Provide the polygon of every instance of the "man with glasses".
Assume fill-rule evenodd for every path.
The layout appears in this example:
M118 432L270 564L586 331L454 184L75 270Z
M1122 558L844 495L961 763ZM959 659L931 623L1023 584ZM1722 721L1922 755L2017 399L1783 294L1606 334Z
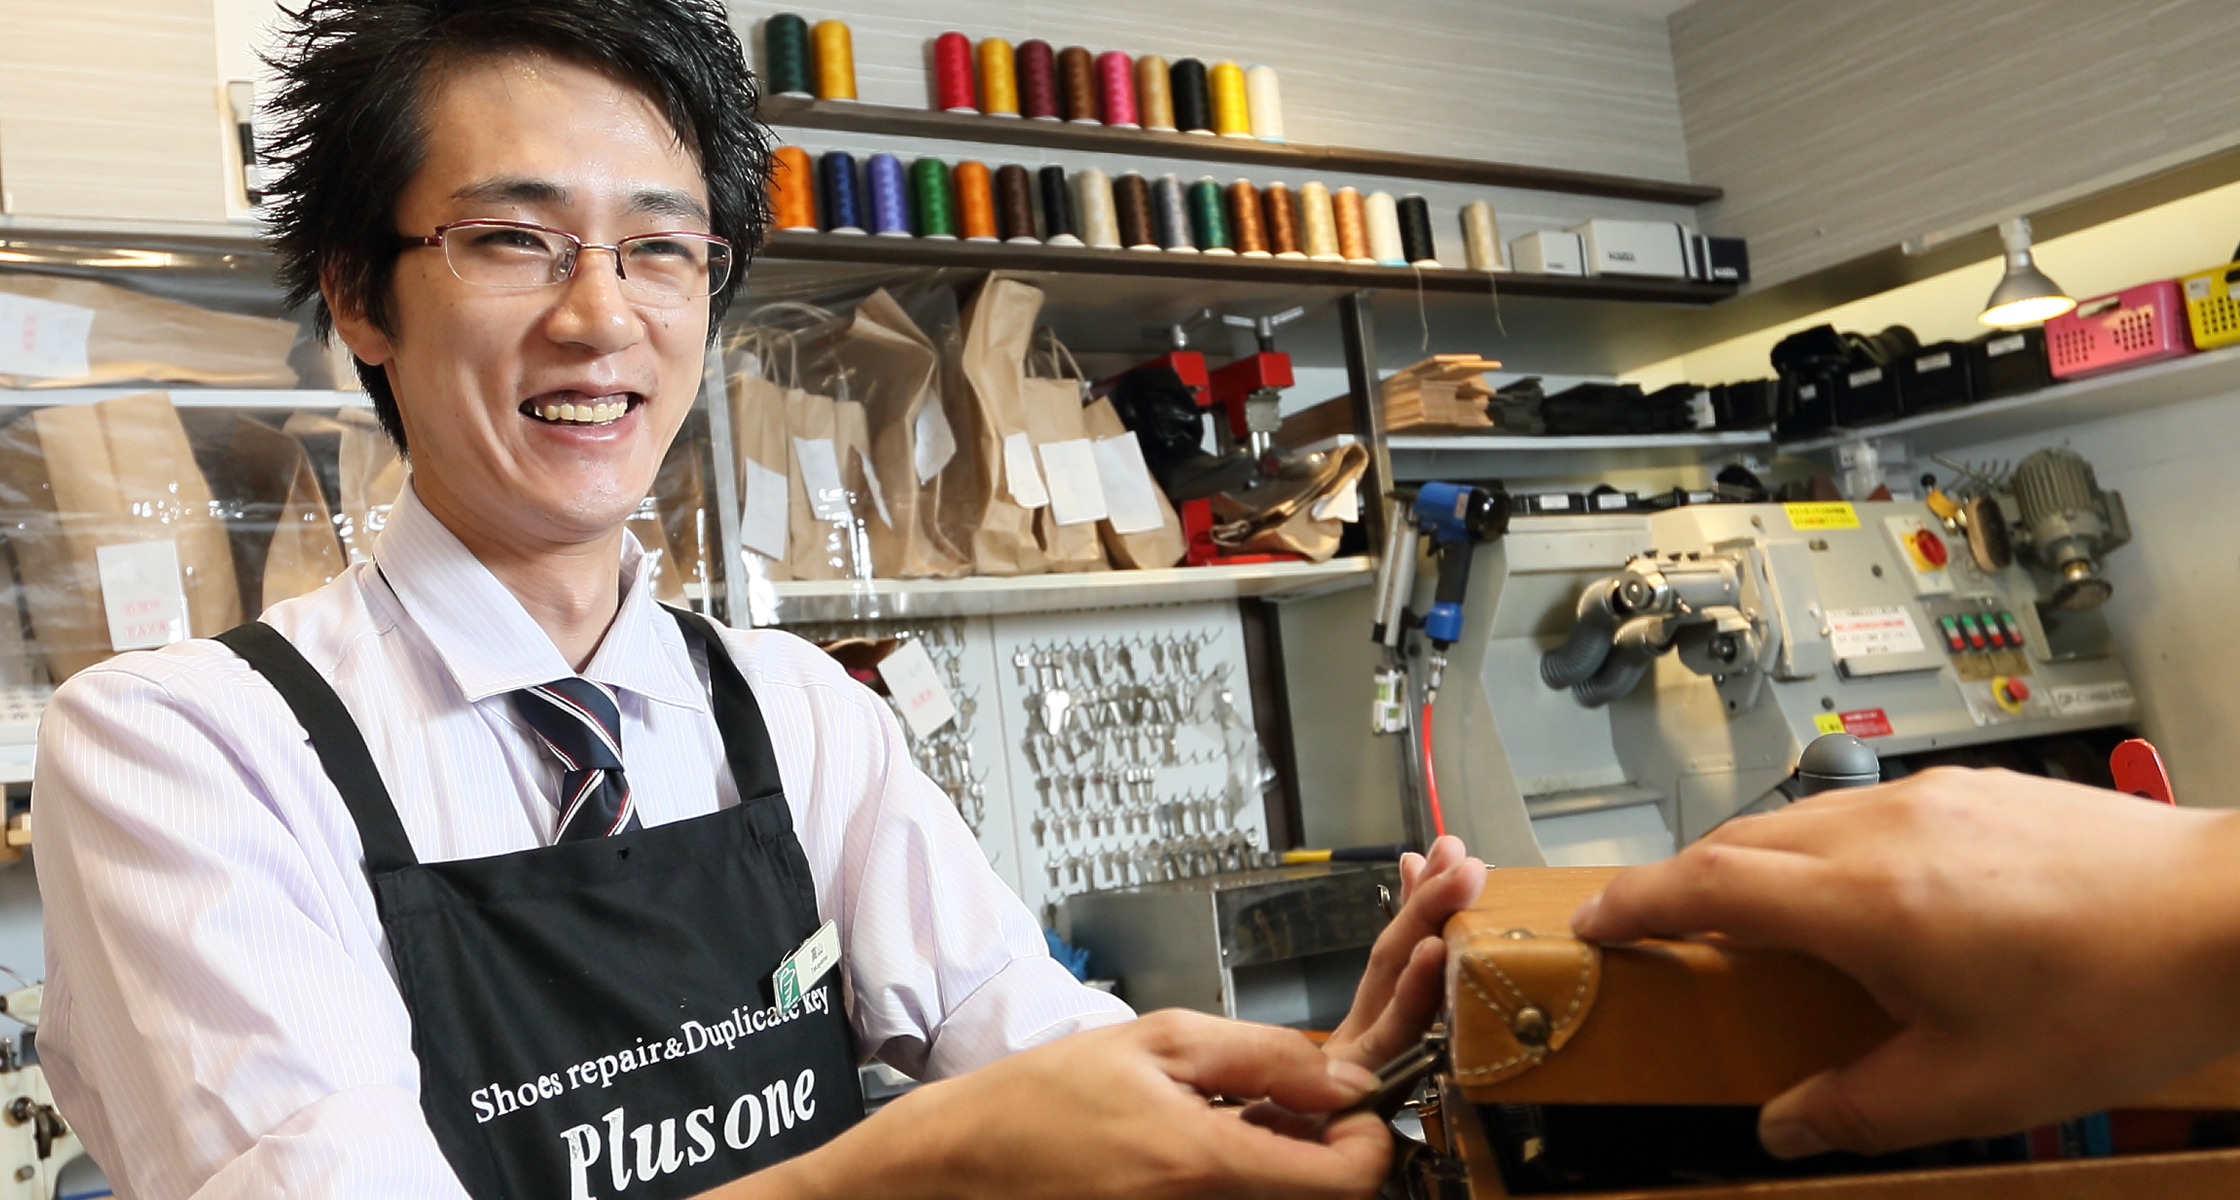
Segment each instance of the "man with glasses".
M716 0L310 0L289 32L272 228L285 281L351 349L380 416L413 468L371 562L221 638L116 658L60 688L43 724L37 782L50 959L42 1048L60 1104L125 1197L679 1197L693 1195L1367 1195L1389 1150L1373 1116L1318 1118L1363 1096L1372 1066L1414 1040L1439 1002L1439 925L1482 884L1483 867L1450 841L1402 867L1410 892L1327 1055L1292 1033L1170 1013L1142 1020L1065 976L940 792L915 770L891 714L810 645L778 632L734 632L654 604L646 556L622 532L694 401L704 349L763 227L766 155L739 46ZM853 1069L870 1054L935 1081L864 1122ZM1239 1117L1203 1102L1221 1093L1276 1101Z

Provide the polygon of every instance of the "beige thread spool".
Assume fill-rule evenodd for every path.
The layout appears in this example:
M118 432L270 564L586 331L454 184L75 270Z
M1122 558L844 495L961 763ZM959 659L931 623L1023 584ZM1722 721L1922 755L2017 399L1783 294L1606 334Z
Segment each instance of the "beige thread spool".
M1299 195L1299 204L1303 246L1309 260L1323 262L1343 262L1345 257L1340 251L1335 221L1334 201L1326 186L1318 181L1311 181L1303 185Z
M1508 269L1503 259L1495 212L1489 202L1479 200L1464 206L1461 216L1467 264L1471 269L1499 273Z

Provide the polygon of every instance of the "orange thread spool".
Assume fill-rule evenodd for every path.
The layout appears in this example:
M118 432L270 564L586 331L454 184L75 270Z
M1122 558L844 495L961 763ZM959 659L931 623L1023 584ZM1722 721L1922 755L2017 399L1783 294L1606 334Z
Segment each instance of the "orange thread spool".
M986 165L977 161L968 160L959 163L954 172L954 182L957 196L961 234L967 240L994 241L999 240L993 193L992 175Z
M773 154L773 164L768 183L773 225L778 230L814 230L818 229L814 185L814 174L807 151L791 145L778 147Z
M1263 219L1259 192L1249 180L1239 179L1230 184L1228 199L1231 211L1232 236L1236 250L1242 257L1270 257L1269 241Z
M1375 261L1370 255L1365 208L1362 196L1354 187L1343 187L1332 196L1339 255L1351 263L1371 263Z

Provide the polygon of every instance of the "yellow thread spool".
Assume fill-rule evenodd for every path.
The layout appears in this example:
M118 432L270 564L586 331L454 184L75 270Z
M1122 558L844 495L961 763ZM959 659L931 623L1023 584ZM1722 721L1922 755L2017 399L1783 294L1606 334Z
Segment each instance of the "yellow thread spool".
M816 96L821 99L854 100L858 98L853 58L851 33L847 25L841 21L828 19L814 24L811 33Z
M1015 69L1015 52L1010 43L1000 38L985 38L978 44L977 51L981 78L982 110L985 115L1015 118L1019 116L1019 102Z
M1214 131L1221 136L1249 138L1252 134L1244 72L1235 62L1224 61L1212 67L1208 76Z
M1325 262L1342 262L1345 258L1339 251L1332 197L1326 186L1320 182L1308 182L1300 189L1299 202L1303 247L1309 260Z

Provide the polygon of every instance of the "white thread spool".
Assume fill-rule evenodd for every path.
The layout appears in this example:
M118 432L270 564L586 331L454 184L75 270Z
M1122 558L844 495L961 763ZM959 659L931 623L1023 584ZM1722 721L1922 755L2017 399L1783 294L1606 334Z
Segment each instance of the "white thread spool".
M1405 266L1407 262L1398 219L1396 201L1390 193L1377 190L1364 198L1364 216L1370 257L1380 265Z
M1264 64L1252 64L1244 73L1251 136L1260 140L1280 143L1286 141L1280 89L1276 70Z
M1077 195L1077 207L1082 237L1089 247L1106 249L1122 248L1116 216L1113 187L1108 177L1100 169L1088 168L1078 173L1074 179Z

